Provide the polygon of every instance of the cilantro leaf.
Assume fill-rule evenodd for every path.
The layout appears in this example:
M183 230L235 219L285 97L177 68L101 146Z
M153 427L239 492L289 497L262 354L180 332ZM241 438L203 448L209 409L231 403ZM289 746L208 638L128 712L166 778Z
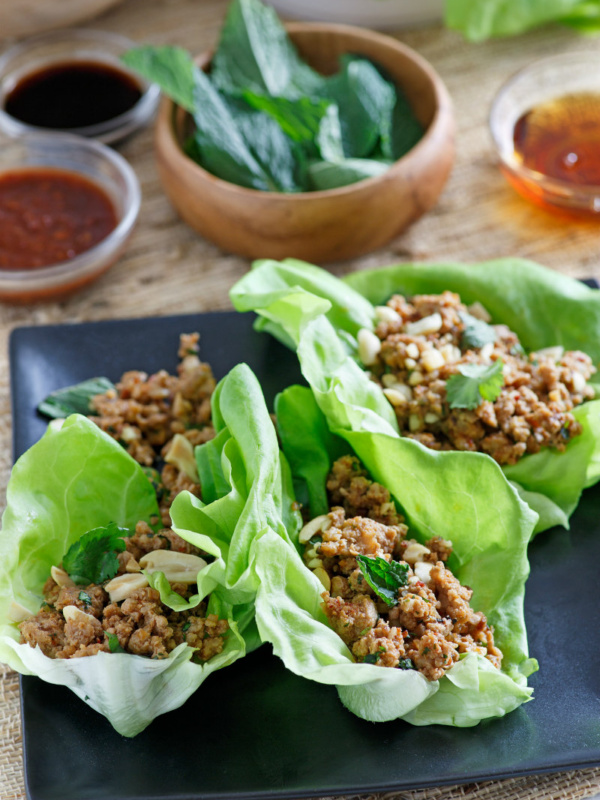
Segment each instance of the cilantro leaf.
M380 557L373 558L359 555L357 559L360 569L369 585L376 593L382 599L390 606L397 605L398 601L397 595L398 589L406 585L408 580L407 574L409 569L408 565L393 561L389 562Z
M474 348L478 349L489 343L495 343L497 336L495 329L491 326L467 313L460 313L459 316L465 327L461 337L460 345L463 350Z
M121 646L119 642L118 637L116 634L109 632L105 632L105 634L108 639L109 648L111 653L124 653L125 651Z
M499 358L490 366L471 364L464 364L458 368L460 374L456 374L449 378L446 385L447 399L451 408L459 408L474 409L478 407L483 400L495 401L499 395L504 384L503 370L503 360Z
M80 591L78 597L79 601L83 603L84 604L86 611L88 607L92 605L92 600L89 594L84 591Z
M403 658L399 660L397 668L403 670L412 670L416 669L412 660L408 658Z
M125 550L125 543L123 537L129 534L129 530L118 527L114 522L106 526L94 529L86 533L70 547L63 559L63 567L76 584L83 584L100 583L115 576L119 565L117 553Z

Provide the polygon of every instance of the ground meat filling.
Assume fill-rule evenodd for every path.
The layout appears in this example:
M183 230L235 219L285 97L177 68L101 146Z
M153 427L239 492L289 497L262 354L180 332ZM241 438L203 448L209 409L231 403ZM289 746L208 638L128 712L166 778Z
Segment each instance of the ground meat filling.
M379 323L375 332L378 339L370 349L369 368L374 380L380 384L394 408L401 432L433 449L454 449L486 452L501 465L514 464L525 454L538 452L543 446L563 450L571 439L581 433L581 427L571 412L574 407L595 395L586 382L596 370L587 355L579 351L566 352L559 346L526 355L515 334L504 325L491 325L497 341L475 346L466 342L464 336L468 321L466 314L488 323L491 317L479 303L467 308L457 294L447 291L439 295L414 296L410 302L400 295L393 296L385 306L378 309ZM504 385L495 402L483 401L476 409L450 408L446 396L446 382L464 364L489 365L502 358Z
M327 488L331 506L340 506L344 509L346 516L351 517L357 516L370 518L386 525L395 525L402 521L386 489L379 484L368 479L368 474L357 459L346 455L336 461L327 480Z
M181 334L178 355L181 360L175 377L163 370L149 376L141 371L130 371L125 373L114 389L93 398L91 402L97 415L89 417L103 430L121 443L133 458L145 467L152 467L168 456L170 446L177 433L186 438L192 447L212 439L215 433L211 421L211 397L217 383L209 365L199 360L199 333ZM169 508L178 493L186 489L199 497L200 492L197 480L168 462L160 472L152 476L158 494L163 524L170 526Z
M192 660L203 663L222 651L229 623L213 614L206 616L206 602L188 611L176 612L161 603L159 592L148 585L133 590L127 597L115 602L103 585L59 585L51 576L43 587L45 602L38 614L20 623L21 642L41 649L44 654L52 658L76 658L94 655L99 652L123 652L154 658L163 658L183 642L196 649ZM201 552L169 529L164 529L155 534L145 522L138 522L133 536L125 538L126 550L118 554L119 564L118 575L139 573L143 583L139 561L145 554L159 549L197 555ZM192 592L192 585L170 581L171 589L187 599ZM82 613L73 612L73 607Z
M445 564L452 551L452 543L436 535L423 545L406 537L408 529L397 512L389 492L382 486L372 481L356 457L346 456L334 463L327 484L331 504L338 502L327 515L317 519L318 531L312 522L305 527L311 537L306 543L305 560L327 589L322 595L323 608L331 626L348 646L356 660L386 667L418 670L429 680L438 680L459 658L460 654L474 651L487 658L497 667L501 666L502 652L494 645L493 632L482 613L473 611L470 605L472 590L459 582ZM398 562L406 571L406 584L399 588L395 604L390 606L373 591L367 582L357 560L358 555ZM392 524L380 521L382 507Z

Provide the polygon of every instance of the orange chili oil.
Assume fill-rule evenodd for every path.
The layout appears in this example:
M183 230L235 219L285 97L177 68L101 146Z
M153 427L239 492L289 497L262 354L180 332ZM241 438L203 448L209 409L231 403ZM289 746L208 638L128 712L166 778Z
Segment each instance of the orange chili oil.
M8 94L4 104L5 112L26 124L49 129L75 129L95 125L115 118L126 112L136 104L142 95L140 84L131 76L123 70L105 63L90 61L71 61L52 64L26 74Z
M600 185L600 93L582 92L564 96L542 103L526 113L517 121L514 130L514 143L515 153L526 167L550 177L575 185Z
M117 215L113 204L105 191L92 181L76 173L61 169L33 167L0 173L0 269L36 269L60 263L90 249L108 236L117 227Z

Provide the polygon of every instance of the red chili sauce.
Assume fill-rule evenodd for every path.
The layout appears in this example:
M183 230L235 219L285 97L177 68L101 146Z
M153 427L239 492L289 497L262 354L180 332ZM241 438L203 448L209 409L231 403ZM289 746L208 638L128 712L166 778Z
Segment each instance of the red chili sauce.
M0 269L36 269L66 261L96 245L116 228L118 221L114 206L105 192L96 184L83 176L62 169L33 167L0 174Z

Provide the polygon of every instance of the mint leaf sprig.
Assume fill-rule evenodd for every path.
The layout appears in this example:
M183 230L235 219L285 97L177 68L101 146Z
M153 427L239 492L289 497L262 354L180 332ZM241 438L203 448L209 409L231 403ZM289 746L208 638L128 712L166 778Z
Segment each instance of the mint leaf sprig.
M321 75L304 62L272 7L257 0L233 0L229 8L208 76L194 62L190 54L178 47L148 45L134 48L121 56L125 64L159 87L193 116L196 128L184 148L187 155L217 177L246 188L291 193L336 188L381 174L404 155L423 137L424 130L401 88L396 86L367 58L348 54L340 59L340 71L331 76Z
M124 551L126 547L123 537L129 535L129 530L118 526L112 522L105 526L94 529L86 533L70 547L63 559L62 565L73 581L79 585L98 584L110 579L116 575L119 567L117 553Z
M402 587L407 585L409 565L393 561L389 562L380 557L370 557L359 555L357 559L359 567L367 582L376 594L390 606L398 605L398 590Z
M91 404L94 396L105 393L115 388L113 383L106 377L96 377L72 386L65 387L49 394L37 407L39 413L50 418L63 418L74 413L92 416L96 413Z
M459 373L450 377L446 384L447 398L450 408L456 408L475 409L485 400L493 402L499 397L504 383L503 369L504 363L500 357L490 366L471 364L464 364L458 367Z

